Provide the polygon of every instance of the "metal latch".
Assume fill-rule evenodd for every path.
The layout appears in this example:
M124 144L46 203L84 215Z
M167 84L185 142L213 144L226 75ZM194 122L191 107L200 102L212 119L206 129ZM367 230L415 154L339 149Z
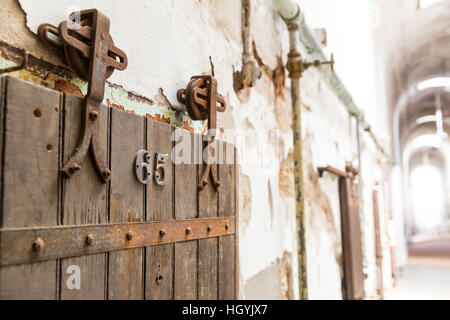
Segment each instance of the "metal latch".
M204 146L203 150L208 150L207 157L208 160L203 167L203 171L198 186L199 190L203 190L208 183L208 179L210 175L216 191L220 189L220 184L214 164L212 148L216 133L217 125L217 111L222 112L226 111L226 102L223 96L217 93L217 80L213 77L209 75L193 76L186 88L178 90L177 95L178 101L186 106L187 111L192 120L208 120L208 140Z
M115 69L124 70L127 66L127 56L123 51L116 47L109 33L110 27L110 22L108 18L96 9L91 9L73 13L69 16L69 20L61 22L58 28L48 24L40 24L38 31L40 39L46 44L58 50L68 65L76 71L82 79L88 81L89 87L84 102L84 114L81 139L73 155L61 169L64 174L68 179L77 171L81 169L81 165L90 147L95 166L103 182L107 182L111 175L104 159L105 155L99 146L99 139L98 135L100 118L100 106L103 101L106 79L110 77ZM49 33L54 35L49 38Z

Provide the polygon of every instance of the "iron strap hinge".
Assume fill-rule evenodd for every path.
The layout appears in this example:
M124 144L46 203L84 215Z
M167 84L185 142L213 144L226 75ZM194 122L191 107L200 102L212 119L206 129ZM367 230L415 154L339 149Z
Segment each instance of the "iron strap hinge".
M20 264L70 257L88 255L98 253L128 249L207 238L217 237L235 234L235 216L202 219L122 223L91 225L64 226L29 228L0 229L0 266Z
M206 150L208 160L204 164L198 187L199 191L204 190L208 182L210 176L215 190L219 192L220 186L220 182L217 173L214 159L217 155L213 146L217 128L217 112L225 112L226 108L226 101L224 97L217 92L218 88L217 80L213 76L205 75L200 76L192 76L186 88L177 91L177 98L180 103L186 106L187 112L192 120L201 121L208 120L208 140L204 145L204 150Z
M108 18L96 9L92 9L70 14L69 20L61 22L58 28L48 24L40 24L38 31L40 39L47 45L56 49L65 60L67 64L75 70L82 79L88 82L88 91L84 101L84 115L79 143L74 153L61 170L67 178L71 177L75 172L81 169L81 164L90 148L95 167L102 181L106 183L110 178L111 174L106 164L105 154L100 148L99 136L100 106L103 100L106 81L115 70L124 70L127 66L127 57L125 53L115 46L110 34L110 22ZM58 41L48 35L58 36Z

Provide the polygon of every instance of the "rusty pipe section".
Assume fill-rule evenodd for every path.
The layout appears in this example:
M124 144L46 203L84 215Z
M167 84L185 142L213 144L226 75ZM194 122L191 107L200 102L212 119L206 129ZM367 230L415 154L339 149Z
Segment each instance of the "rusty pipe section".
M294 62L302 58L297 48L298 44L297 35L298 25L287 23L289 31L290 41L290 51L288 57L288 63L287 67L289 72L289 77L291 80L291 91L294 147L294 170L295 188L296 210L296 223L298 264L299 288L299 296L301 300L308 300L307 283L307 271L305 225L304 207L303 178L302 140L301 109L300 80L302 73L302 69L297 67L300 64Z
M320 45L314 36L312 31L306 24L302 13L297 3L293 0L273 0L273 4L285 22L289 25L298 25L298 36L311 58L321 61L328 60ZM392 163L391 158L385 150L380 141L371 128L370 124L365 119L363 111L357 107L352 97L336 73L329 68L321 67L321 69L336 93L338 97L344 105L351 116L355 117L359 122L362 128L367 132L379 151L389 163Z
M257 81L262 77L262 72L257 66L256 62L253 57L252 50L252 44L250 28L250 19L251 9L250 0L242 0L242 37L243 47L242 66L242 70L234 72L233 76L234 90L237 92L245 88L255 87Z

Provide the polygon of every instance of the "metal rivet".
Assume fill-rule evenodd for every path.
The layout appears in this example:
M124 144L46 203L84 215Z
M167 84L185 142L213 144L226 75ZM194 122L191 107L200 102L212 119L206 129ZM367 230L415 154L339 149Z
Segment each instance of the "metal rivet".
M92 245L94 241L94 239L93 235L89 234L88 236L87 234L86 240L86 244L88 245Z
M42 114L40 108L35 108L33 111L34 115L36 118L40 118Z
M165 230L160 230L159 235L160 233L160 237L164 237L166 233Z
M191 228L189 227L187 227L185 233L186 231L186 233L188 236L191 232Z
M132 231L128 231L126 234L126 239L129 241L133 239L133 235Z
M33 245L33 249L36 251L40 251L45 248L45 243L41 238L37 238L34 242Z
M225 224L225 229L228 230L229 229L229 225L227 224Z
M212 229L210 225L209 227L208 225L207 230L208 233L211 232Z
M156 281L158 285L161 283L164 278L165 277L161 274L160 274L156 276Z
M107 179L111 176L111 173L109 169L105 169L103 172L103 177Z
M98 118L98 112L96 111L91 111L90 114L90 118L93 122L94 121Z

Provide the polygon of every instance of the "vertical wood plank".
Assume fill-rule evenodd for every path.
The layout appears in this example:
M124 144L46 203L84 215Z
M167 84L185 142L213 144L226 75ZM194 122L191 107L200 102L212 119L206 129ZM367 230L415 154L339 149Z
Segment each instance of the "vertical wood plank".
M219 281L219 299L224 300L231 300L235 299L235 292L236 278L235 269L236 255L235 246L236 236L234 235L225 236L219 237ZM235 188L235 165L226 161L227 157L227 153L234 153L234 146L228 143L220 142L221 146L223 149L223 163L219 167L219 175L221 183L221 190L219 194L219 216L234 216L236 211Z
M234 241L235 253L234 252L235 258L234 271L235 277L234 282L235 280L234 300L240 300L240 267L239 260L240 262L239 255L239 233L240 228L239 223L239 181L240 171L239 160L236 147L233 144L234 156L234 187L235 209L235 232L236 232Z
M173 220L174 198L174 166L171 158L172 144L172 137L173 127L163 123L149 119L147 119L147 149L155 160L156 156L156 152L170 155L164 167L167 178L167 183L163 186L159 186L152 180L147 186L147 221L164 221ZM146 248L146 299L157 300L163 299L166 300L173 299L173 296L174 244L155 245Z
M190 163L183 163L175 166L175 216L177 220L193 219L197 217L197 167L194 161L194 135L184 130L175 130L176 144L181 143L185 146L184 152L190 152ZM175 244L174 299L183 300L188 300L197 299L197 270L198 240L188 241ZM181 154L174 153L175 160L177 163ZM183 157L187 156L183 152Z
M384 300L384 294L383 271L383 254L381 236L380 210L379 209L379 191L375 189L373 191L373 208L375 239L375 254L377 270L377 284L378 286L377 291L380 297Z
M54 226L57 222L59 183L58 184L59 160L58 150L59 142L59 120L61 96L58 92L32 85L16 79L6 78L6 89L4 129L4 157L2 183L2 228L49 226ZM55 299L57 292L56 280L57 276L57 262L53 260L44 262L5 267L0 270L0 299Z
M67 225L107 223L107 184L102 183L97 174L90 152L82 162L82 169L76 173L69 179L62 178L63 191L62 196L62 224ZM98 299L105 299L105 273L106 253L99 254L63 259L61 261L61 299ZM63 164L70 158L78 144L81 133L84 109L83 100L76 97L66 95L65 99L63 116L64 120L63 145ZM99 136L100 145L106 156L108 148L108 108L102 105L100 110L101 114L100 119ZM78 266L80 270L80 289L71 288L66 284L72 273L67 273L69 266Z
M111 109L111 169L112 175L110 185L110 223L144 221L144 185L140 184L136 178L133 163L135 153L144 148L144 127L145 119L117 109ZM143 248L137 248L109 253L108 294L108 299L143 299Z
M218 278L218 237L215 238L199 240L198 246L198 299L203 300L215 300L218 296L218 290L217 286ZM208 184L203 191L199 191L198 196L199 214L199 218L217 217L218 191L217 193L210 179ZM198 166L198 175L200 180L205 163ZM217 165L215 165L216 171L217 173ZM199 139L203 138L199 135ZM215 141L216 145L219 142Z
M356 184L352 180L341 177L339 180L340 204L341 208L341 219L343 255L344 274L343 285L343 295L345 300L360 300L364 298L364 278L363 267L362 248L361 229L359 211L358 189Z

